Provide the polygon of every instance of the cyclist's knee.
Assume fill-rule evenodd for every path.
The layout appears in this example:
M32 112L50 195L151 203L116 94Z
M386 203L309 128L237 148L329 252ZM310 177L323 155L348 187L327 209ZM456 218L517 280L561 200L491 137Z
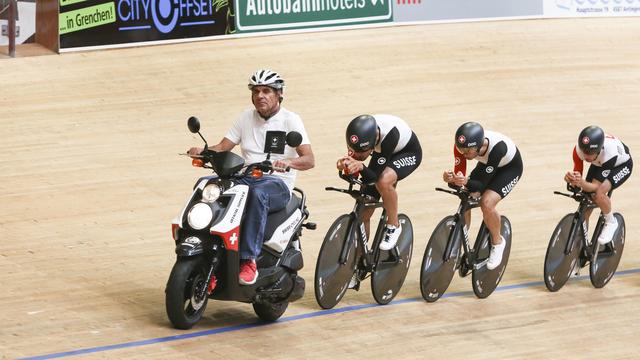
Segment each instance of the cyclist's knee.
M398 178L396 172L392 169L387 167L380 175L376 183L381 185L388 186L393 186L397 180Z
M485 196L483 195L480 202L480 206L483 213L488 211L490 212L495 211L496 205L497 205L497 201L491 197L489 196Z
M594 202L596 202L596 204L600 204L605 203L609 200L606 191L605 192L601 192L599 188L594 195L593 198Z
M381 176L376 183L376 187L379 192L396 191L394 186L395 182L395 177L393 176Z
M483 214L491 214L495 212L496 212L496 207L494 203L490 202L481 201L480 207Z

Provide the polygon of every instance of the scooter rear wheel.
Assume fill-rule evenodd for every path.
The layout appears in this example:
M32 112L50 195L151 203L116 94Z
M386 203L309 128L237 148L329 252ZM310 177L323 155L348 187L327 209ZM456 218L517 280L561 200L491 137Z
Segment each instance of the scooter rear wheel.
M381 251L380 257L371 278L372 290L373 296L377 303L384 305L392 301L400 290L403 284L407 274L411 260L413 245L413 229L410 219L404 214L398 214L399 220L401 224L402 231L396 246L398 249L398 259L394 258L391 251Z
M267 322L271 322L275 321L283 315L287 308L289 303L288 301L281 301L283 302L271 303L267 302L259 303L252 303L253 307L256 314L260 319Z

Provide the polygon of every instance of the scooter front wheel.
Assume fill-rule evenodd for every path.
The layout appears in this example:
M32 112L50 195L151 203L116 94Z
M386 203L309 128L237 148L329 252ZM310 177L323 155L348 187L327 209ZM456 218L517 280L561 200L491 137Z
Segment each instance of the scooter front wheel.
M178 259L174 265L169 278L165 292L166 298L165 297L166 312L171 322L176 328L186 330L194 326L202 317L207 305L208 299L206 291L206 268L204 258L202 256L194 258Z

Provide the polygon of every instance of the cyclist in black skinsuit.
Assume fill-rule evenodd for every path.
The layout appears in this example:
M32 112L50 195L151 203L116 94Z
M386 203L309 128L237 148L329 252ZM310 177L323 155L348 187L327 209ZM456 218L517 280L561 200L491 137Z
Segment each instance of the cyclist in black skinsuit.
M395 187L398 181L404 179L420 165L422 158L422 151L418 138L405 121L398 117L391 115L379 114L375 115L361 115L352 120L346 129L346 138L349 154L339 159L337 163L338 169L347 173L360 175L365 183L375 183L365 188L365 193L377 199L382 198L387 217L386 231L383 239L380 244L380 250L391 250L395 245L401 232L400 224L398 220L398 197ZM366 209L362 216L368 235L370 220L374 209ZM370 163L365 166L364 161L371 155Z
M448 183L465 187L477 196L481 196L480 203L484 221L491 234L491 241L492 245L489 259L486 266L491 271L502 262L502 256L506 243L501 234L501 223L500 216L496 209L496 205L512 191L522 175L523 167L520 153L513 141L504 135L493 131L485 131L480 124L473 122L467 122L459 127L455 136L454 156L455 162L454 171L444 171L443 180ZM467 179L466 175L466 160L478 159L478 163ZM470 210L465 215L466 223L470 225Z
M573 150L573 156L574 168L572 172L567 172L564 178L566 182L581 188L587 192L594 192L593 200L600 208L605 218L605 223L598 239L599 244L605 244L611 241L618 225L611 208L611 201L608 195L609 191L617 188L625 182L631 175L633 163L628 147L617 138L604 132L599 126L589 126L582 130L578 138L578 143ZM585 179L582 178L583 170L583 161L591 163ZM591 210L584 217L589 218Z

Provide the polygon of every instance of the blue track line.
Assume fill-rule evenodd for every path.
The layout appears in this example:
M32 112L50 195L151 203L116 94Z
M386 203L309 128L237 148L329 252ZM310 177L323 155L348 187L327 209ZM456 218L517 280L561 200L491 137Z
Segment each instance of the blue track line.
M258 322L246 324L236 325L184 334L123 343L82 349L23 358L19 360L30 360L53 359L115 350L129 348L139 347L154 344L176 341L219 334L266 326L274 324L268 322ZM309 313L290 316L282 318L275 323L281 323L302 320L317 317L362 310L381 306L377 304L361 304L326 310L317 311ZM540 286L544 286L544 281L535 281L518 284L500 286L494 291L507 291ZM390 306L416 302L423 302L423 298L409 298L405 299L396 300L385 306ZM445 293L441 298L449 298L466 296L474 294L470 291L462 291L464 292ZM640 273L640 268L618 271L615 276L622 276L632 274ZM577 277L576 280L585 280L590 277L587 275Z

